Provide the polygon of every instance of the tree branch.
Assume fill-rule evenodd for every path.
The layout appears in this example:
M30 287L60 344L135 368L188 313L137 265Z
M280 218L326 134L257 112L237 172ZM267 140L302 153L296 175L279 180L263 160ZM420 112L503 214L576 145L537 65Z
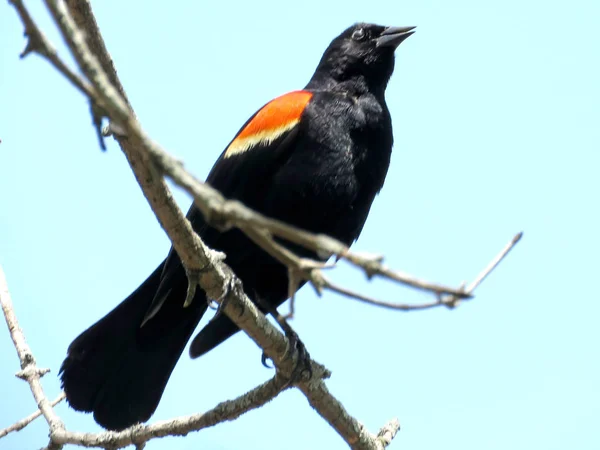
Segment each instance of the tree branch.
M24 33L28 38L28 42L20 57L23 58L31 53L37 53L41 56L49 60L53 66L75 86L78 90L89 98L94 98L95 95L91 86L72 71L58 56L57 52L34 22L31 16L21 0L8 0L18 12L25 29Z
M166 421L162 421L151 425L136 425L125 430L118 432L85 433L62 430L52 436L53 442L61 445L70 444L109 449L117 449L133 445L140 446L150 440L167 436L184 436L191 432L198 431L226 421L234 420L246 412L264 405L274 398L280 393L289 387L287 380L276 374L273 378L235 399L222 402L210 410L204 413L181 417Z
M39 408L38 410L26 417L16 422L10 426L0 430L0 438L1 438L12 432L16 432L21 430L31 423L37 418L43 414ZM49 403L52 408L65 399L65 395L63 391L56 399Z
M320 290L324 289L328 289L354 299L370 304L390 309L405 311L411 311L429 309L441 306L445 306L452 309L458 306L459 302L463 299L469 299L475 289L499 264L519 241L524 233L520 232L514 236L511 240L475 279L463 292L469 297L462 297L451 295L440 295L436 301L417 304L402 304L395 302L384 301L355 292L344 287L333 283L319 272L310 274L313 278L313 284L320 287Z
M49 369L41 369L37 367L35 359L26 341L15 314L13 308L12 302L5 276L1 266L0 267L0 303L11 337L19 358L21 370L16 375L28 383L34 398L52 433L65 428L60 418L55 413L52 405L45 394L40 380L43 375L49 372Z

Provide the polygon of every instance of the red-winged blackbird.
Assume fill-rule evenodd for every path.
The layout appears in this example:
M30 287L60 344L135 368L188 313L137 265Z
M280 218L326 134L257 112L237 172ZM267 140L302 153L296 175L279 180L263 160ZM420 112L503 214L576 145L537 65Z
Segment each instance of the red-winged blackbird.
M391 118L384 97L385 90L394 68L394 49L411 34L414 27L389 27L360 23L350 27L332 41L305 89L283 95L266 104L246 122L218 159L206 181L228 198L235 199L264 214L313 232L330 235L349 245L359 237L375 196L382 188L389 165L393 139ZM74 409L94 413L95 420L105 428L118 430L149 419L156 409L171 373L196 326L207 309L205 292L198 290L190 307L183 308L187 287L186 274L176 253L172 249L167 257L140 287L111 312L75 339L61 368L62 384L69 402ZM207 245L226 254L226 262L242 281L245 291L259 306L278 307L288 298L288 278L286 269L237 230L220 232L206 224L201 213L193 205L187 216L195 230ZM201 329L190 345L191 358L203 355L239 330L224 314ZM302 256L320 259L312 252L292 246Z

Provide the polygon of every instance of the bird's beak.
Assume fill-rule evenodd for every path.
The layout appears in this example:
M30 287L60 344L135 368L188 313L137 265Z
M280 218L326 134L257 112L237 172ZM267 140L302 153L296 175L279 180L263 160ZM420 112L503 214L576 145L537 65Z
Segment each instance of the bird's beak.
M415 26L411 26L407 27L387 27L376 40L376 47L389 47L396 48L407 38L414 33Z

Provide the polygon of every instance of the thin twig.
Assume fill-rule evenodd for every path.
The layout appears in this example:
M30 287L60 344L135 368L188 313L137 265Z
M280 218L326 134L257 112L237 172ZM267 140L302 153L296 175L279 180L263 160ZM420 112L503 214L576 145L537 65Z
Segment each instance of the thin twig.
M21 369L17 376L24 379L28 382L34 398L49 426L51 433L64 428L63 423L54 411L52 406L43 389L40 378L47 370L39 369L32 353L19 326L17 318L14 312L11 298L5 276L1 266L0 267L0 302L11 337L19 358Z
M356 299L363 302L377 306L395 310L408 311L412 311L428 309L444 306L451 308L456 307L459 301L465 299L451 295L440 296L437 300L429 302L414 304L405 304L377 299L357 292L332 282L326 277L319 272L314 271L310 274L312 283L322 289L328 289L350 298ZM519 232L511 240L476 278L468 286L464 291L468 296L467 299L472 295L474 291L481 283L498 265L521 239L523 232Z
M1 438L12 432L20 431L36 419L42 415L40 408L38 410L26 417L16 422L10 426L0 430L0 438ZM57 398L50 402L50 406L53 407L65 399L65 395L63 391Z
M27 9L21 0L8 0L14 7L20 17L25 29L25 33L29 39L25 49L20 56L22 59L30 53L37 53L41 56L48 59L60 73L64 76L82 93L90 99L96 99L97 95L89 84L68 67L58 56L57 52L33 20Z
M512 239L499 253L477 277L474 281L469 284L465 290L469 294L473 292L481 283L499 264L508 254L520 240L523 236L523 232L518 232Z
M197 431L228 421L232 421L247 412L262 406L270 401L290 386L284 377L277 375L266 382L233 400L228 400L220 403L210 410L204 413L185 416L149 425L136 425L120 432L85 433L63 430L53 435L53 442L61 445L70 444L109 449L118 449L133 445L141 446L150 440L167 436L185 436L189 433Z
M414 304L404 304L382 300L360 293L331 282L328 278L321 276L322 284L322 288L336 292L349 298L355 299L376 306L394 310L409 311L422 310L434 308L441 306L446 306L451 307L451 301L436 300L429 302ZM450 299L455 297L448 296Z

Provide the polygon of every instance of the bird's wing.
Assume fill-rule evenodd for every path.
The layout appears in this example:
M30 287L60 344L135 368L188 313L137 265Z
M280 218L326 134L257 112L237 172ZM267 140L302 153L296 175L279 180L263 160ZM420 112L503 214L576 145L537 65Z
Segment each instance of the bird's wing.
M219 191L228 199L236 199L247 205L258 205L267 195L273 175L284 163L293 151L301 125L302 116L314 93L307 91L294 91L276 98L262 107L244 124L216 162L208 176L206 182ZM152 318L158 312L165 301L170 300L172 286L187 282L185 273L178 255L172 248L164 264L160 285L144 319L144 323ZM200 211L193 204L187 215L194 229L210 247L216 246L221 233L207 225ZM184 298L171 300L181 301L182 307ZM231 242L231 247L236 248L235 243ZM244 256L236 254L236 258Z

